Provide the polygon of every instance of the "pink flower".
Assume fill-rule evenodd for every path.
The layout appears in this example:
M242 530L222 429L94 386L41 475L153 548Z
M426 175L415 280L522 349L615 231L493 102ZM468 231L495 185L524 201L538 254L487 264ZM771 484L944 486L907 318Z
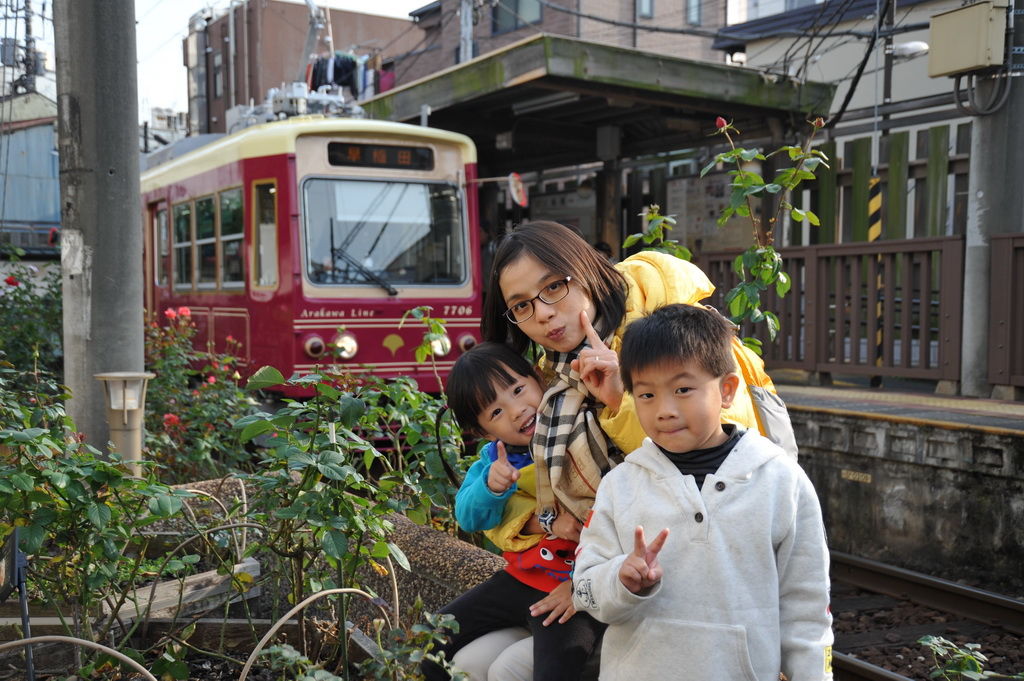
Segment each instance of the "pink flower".
M10 275L5 278L5 283L11 286L15 286L16 287L20 285L20 281L12 275Z
M177 314L187 318L191 316L191 312L189 307L185 306L178 307Z
M171 413L166 413L163 417L163 421L165 428L177 426L181 423L180 417L175 414Z
M216 380L215 376L211 375L207 378L207 383L211 384L215 384Z
M227 335L225 339L227 343L234 343L235 341L234 337L231 334Z
M165 317L172 320L176 318L178 313L172 308L167 308L164 312Z
M715 121L716 129L721 130L728 127L728 123L724 117L718 116Z
M193 389L192 394L194 397L198 397L200 393L199 392L198 390L194 390Z

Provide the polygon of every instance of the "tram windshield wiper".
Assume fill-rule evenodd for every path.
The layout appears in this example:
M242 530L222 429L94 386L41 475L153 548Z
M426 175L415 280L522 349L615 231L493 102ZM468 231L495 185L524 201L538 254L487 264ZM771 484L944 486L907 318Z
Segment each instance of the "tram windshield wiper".
M391 296L396 296L399 292L384 279L363 265L356 259L341 249L332 249L332 256L336 262L339 258L362 275L368 280L378 285L383 289Z

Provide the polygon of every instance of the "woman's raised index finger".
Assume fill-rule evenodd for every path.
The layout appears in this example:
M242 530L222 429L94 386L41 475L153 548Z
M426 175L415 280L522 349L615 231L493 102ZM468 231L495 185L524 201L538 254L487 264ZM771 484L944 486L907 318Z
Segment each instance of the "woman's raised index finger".
M580 318L581 324L589 344L592 349L607 349L607 347L596 330L593 326L585 309L580 314Z

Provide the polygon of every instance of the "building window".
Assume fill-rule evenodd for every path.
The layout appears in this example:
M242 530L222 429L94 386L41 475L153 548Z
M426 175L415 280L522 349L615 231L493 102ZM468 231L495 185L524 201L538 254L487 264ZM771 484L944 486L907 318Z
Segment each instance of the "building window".
M505 33L530 24L536 24L542 22L542 9L539 0L502 0L493 7L493 34Z
M223 80L224 72L222 62L222 52L215 52L213 59L213 98L220 98L223 93Z
M686 20L689 25L697 26L701 25L701 4L700 0L686 0Z
M254 185L253 197L255 229L253 235L253 275L255 279L255 286L262 288L272 288L278 285L278 267L276 245L277 236L276 223L276 188L273 181Z
M654 14L654 0L636 0L636 7L637 17L646 19L653 18Z

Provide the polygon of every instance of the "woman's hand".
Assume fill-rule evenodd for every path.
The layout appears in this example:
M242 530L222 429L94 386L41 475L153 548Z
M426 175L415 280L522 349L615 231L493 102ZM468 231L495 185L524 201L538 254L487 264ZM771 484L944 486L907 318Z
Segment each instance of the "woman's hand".
M544 598L529 607L531 616L538 617L548 612L548 616L543 620L543 625L547 626L556 621L561 624L567 622L576 612L572 599L572 584L570 579L559 585Z
M559 538L573 541L578 543L582 529L582 524L570 513L561 508L559 513L552 524L552 533Z
M590 346L579 353L578 358L571 362L572 369L576 370L592 395L615 412L621 404L624 388L619 371L619 363L617 353L609 348L600 337L592 325L585 309L580 314L580 322Z

